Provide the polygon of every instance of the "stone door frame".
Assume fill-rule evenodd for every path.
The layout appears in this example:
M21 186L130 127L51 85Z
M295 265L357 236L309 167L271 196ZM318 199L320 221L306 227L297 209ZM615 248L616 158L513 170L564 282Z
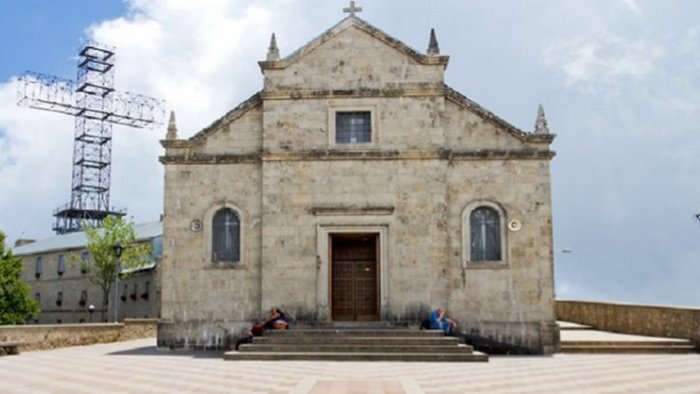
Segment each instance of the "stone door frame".
M379 292L379 308L378 315L380 321L384 319L384 311L388 310L388 241L388 224L384 223L377 224L317 224L317 306L316 317L318 321L332 321L329 301L331 296L330 275L331 247L330 240L332 234L355 234L360 233L377 234L379 246L379 252L377 259L379 266L379 278L378 282Z

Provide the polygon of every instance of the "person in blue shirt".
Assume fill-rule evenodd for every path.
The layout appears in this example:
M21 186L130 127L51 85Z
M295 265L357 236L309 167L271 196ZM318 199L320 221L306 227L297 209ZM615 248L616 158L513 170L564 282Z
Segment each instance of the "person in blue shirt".
M445 308L439 307L430 313L429 317L430 329L443 331L446 335L452 335L457 328L457 324L452 320L446 317L445 316Z

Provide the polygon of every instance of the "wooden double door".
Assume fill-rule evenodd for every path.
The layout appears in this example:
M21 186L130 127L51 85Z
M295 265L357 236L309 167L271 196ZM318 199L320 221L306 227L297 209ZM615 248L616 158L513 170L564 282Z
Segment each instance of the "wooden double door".
M332 320L337 321L374 321L379 320L379 258L379 243L378 234L374 233L367 234L331 234L331 252L331 300Z

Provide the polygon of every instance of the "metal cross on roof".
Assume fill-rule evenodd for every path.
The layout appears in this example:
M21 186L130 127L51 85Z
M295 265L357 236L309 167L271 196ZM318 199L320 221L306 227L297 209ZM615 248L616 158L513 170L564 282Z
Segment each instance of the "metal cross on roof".
M355 13L358 12L362 12L362 7L356 7L355 5L355 1L350 1L350 6L342 9L344 13L349 13L351 17L352 16L355 16Z

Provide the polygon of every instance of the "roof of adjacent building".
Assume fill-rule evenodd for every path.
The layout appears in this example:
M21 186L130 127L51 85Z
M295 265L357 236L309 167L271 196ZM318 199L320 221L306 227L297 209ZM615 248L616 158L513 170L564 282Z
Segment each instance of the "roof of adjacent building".
M86 247L87 242L87 235L83 232L72 233L59 235L20 246L12 249L14 256L20 256L64 250L79 249ZM137 224L134 225L137 241L141 241L151 239L162 235L163 231L163 226L161 221L152 222Z

